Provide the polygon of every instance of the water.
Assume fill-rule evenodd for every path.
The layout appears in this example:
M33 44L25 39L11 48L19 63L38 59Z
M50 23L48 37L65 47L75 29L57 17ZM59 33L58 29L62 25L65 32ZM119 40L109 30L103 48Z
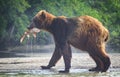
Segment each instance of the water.
M119 53L115 54L112 53L110 56L111 57L112 65L118 67L116 68L111 67L108 71L108 72L103 73L91 72L88 71L89 67L93 66L94 66L94 62L92 62L92 61L89 57L89 56L83 53L79 53L75 54L74 52L73 56L72 65L76 68L73 68L71 69L69 74L62 74L58 73L58 70L62 70L59 68L64 67L64 63L63 62L59 62L57 68L54 68L50 70L43 70L39 68L41 65L45 64L47 65L49 61L49 60L51 57L50 53L41 54L43 53L38 52L36 54L37 48L36 46L35 48L35 42L36 42L34 38L28 38L26 44L25 49L25 53L21 53L26 57L18 57L18 54L17 57L12 58L10 56L6 58L0 58L0 76L3 77L120 77L120 55ZM52 51L55 50L52 48L53 50L51 50L49 46L47 47L41 47L44 49L37 49L42 52L42 50L43 50L44 53L45 48L46 49L47 49L46 51L48 52L48 50ZM77 66L81 66L81 67L83 66L87 68L80 69L82 68L77 68ZM17 54L20 52L17 50L15 50L16 54ZM24 50L21 50L25 47L19 49L24 52ZM75 51L77 50L72 50ZM13 57L13 55L11 56ZM87 65L88 67L86 67ZM51 53L52 55L52 52Z
M52 70L14 70L8 73L1 73L1 75L7 76L8 75L12 77L15 77L13 76L18 77L27 77L25 76L30 77L28 76L33 77L119 77L120 76L120 72L105 72L105 73L91 72L87 71L87 69L72 69L71 68L70 73L66 74L62 74L58 73L58 70L54 69L50 69Z

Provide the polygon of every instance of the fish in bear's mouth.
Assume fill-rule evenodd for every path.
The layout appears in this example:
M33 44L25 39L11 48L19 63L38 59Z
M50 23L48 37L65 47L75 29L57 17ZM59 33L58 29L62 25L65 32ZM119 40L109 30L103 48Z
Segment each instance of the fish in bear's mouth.
M31 33L35 39L36 38L36 34L41 31L39 30L41 29L35 28L31 28L33 29L27 29L29 30L25 31L20 40L20 43L22 43L25 38L28 37L29 39Z

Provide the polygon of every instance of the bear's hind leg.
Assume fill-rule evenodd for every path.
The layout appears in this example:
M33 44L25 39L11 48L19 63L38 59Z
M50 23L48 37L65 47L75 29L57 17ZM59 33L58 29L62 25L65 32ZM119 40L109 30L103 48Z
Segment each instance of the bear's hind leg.
M96 62L97 66L95 69L91 69L97 71L98 71L98 70L102 72L106 72L108 69L110 65L111 64L110 59L107 54L103 46L102 45L98 47L96 46L93 50L95 51L93 52L89 52L91 57L92 57L95 62Z
M100 55L96 45L94 44L88 43L89 47L88 45L87 48L89 50L87 50L92 59L95 61L96 65L97 66L88 70L90 71L97 71L98 72L103 70L104 66L103 62L99 56L98 57L98 53ZM90 44L91 44L91 45L90 46Z
M104 69L100 72L106 72L110 66L111 62L109 56L107 55L103 56L100 56L100 58L104 65Z
M105 45L104 44L102 45L96 48L98 48L98 49L96 53L99 53L96 55L98 55L102 62L103 62L104 66L103 70L100 72L106 72L110 66L111 62L110 59L105 50Z
M104 61L103 59L104 63L104 70L103 68L102 72L106 72L109 67L110 67L111 62L109 57L106 57Z
M104 66L103 63L98 56L92 54L90 55L95 62L96 63L96 67L89 69L89 71L98 71L98 72L102 70L103 70L104 67L102 66Z

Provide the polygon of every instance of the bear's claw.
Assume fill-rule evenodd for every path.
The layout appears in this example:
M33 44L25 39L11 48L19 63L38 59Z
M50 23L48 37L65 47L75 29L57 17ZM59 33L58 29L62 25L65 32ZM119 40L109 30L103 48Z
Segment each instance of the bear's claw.
M46 66L41 66L42 69L50 69L52 67Z
M60 73L69 73L69 70L62 70L60 71L58 72Z

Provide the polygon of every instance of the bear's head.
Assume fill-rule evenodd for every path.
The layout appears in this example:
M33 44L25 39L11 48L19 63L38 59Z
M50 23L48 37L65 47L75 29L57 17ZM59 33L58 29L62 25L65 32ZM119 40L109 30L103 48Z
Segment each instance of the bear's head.
M36 35L39 31L40 33L40 29L46 29L52 22L55 17L55 16L49 13L44 10L42 10L38 12L33 18L29 26L30 27L27 27L28 30L24 32L23 36L22 36L20 41L22 42L26 36L30 36L28 35L33 34L34 37L36 37Z
M55 16L49 13L44 10L42 10L38 12L33 18L30 25L29 24L28 30L30 30L34 28L40 29L44 29L49 25L53 22L52 21L55 17Z

